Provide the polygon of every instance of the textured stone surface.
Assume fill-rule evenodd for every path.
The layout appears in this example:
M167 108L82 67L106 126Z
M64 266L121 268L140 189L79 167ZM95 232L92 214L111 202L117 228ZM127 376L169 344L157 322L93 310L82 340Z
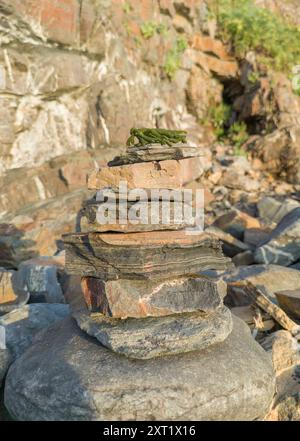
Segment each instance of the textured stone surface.
M55 322L63 319L69 315L69 306L60 304L30 304L14 310L0 318L0 326L4 327L5 331L5 338L6 346L10 351L13 357L14 358L19 357L31 344L36 333Z
M103 167L89 175L88 180L88 188L92 190L96 190L108 187L115 189L119 189L119 183L122 181L126 182L129 189L138 188L166 188L175 189L180 188L184 185L200 177L204 172L207 166L207 159L199 157L176 160L172 160L160 161L159 163L153 162L139 163L110 167Z
M184 144L177 144L169 146L165 145L155 144L149 144L145 146L131 146L127 147L125 155L118 156L108 163L109 166L118 166L127 164L131 164L143 162L159 161L170 160L178 160L186 158L201 156L201 149L196 146L191 146Z
M131 358L142 359L147 359L164 355L174 354L204 349L209 346L224 341L232 330L232 319L230 311L226 307L222 306L212 312L208 313L195 312L171 315L162 317L134 318L123 319L107 318L100 314L91 314L85 309L73 311L72 313L80 328L97 339L100 343L115 352Z
M291 211L285 216L281 220L275 229L270 234L265 243L257 249L254 256L256 263L276 264L280 265L287 266L297 261L300 257L300 206Z
M7 371L12 360L12 358L11 354L8 349L1 349L1 346L0 349L0 386L1 388L2 381Z
M297 270L276 265L252 265L245 267L240 267L232 271L224 276L224 280L228 283L236 281L248 280L260 289L261 289L263 293L276 302L275 292L283 290L296 289L300 287L300 272ZM244 306L253 302L247 297L242 289L231 286L228 289L228 293L226 299L227 304L231 306Z
M226 292L226 284L222 281L215 282L215 281L195 276L194 277L171 279L160 281L140 281L123 279L114 281L105 282L95 278L85 277L82 280L82 290L88 309L94 312L99 312L107 316L118 318L134 317L161 316L184 312L190 312L199 310L205 312L210 312L222 305Z
M17 272L12 270L5 270L4 268L0 268L0 315L8 312L20 306L25 305L28 301L30 296L22 287L18 286L17 281Z
M179 201L175 202L157 201L138 201L132 202L119 200L117 205L116 201L112 202L99 203L88 202L81 211L80 218L80 232L104 232L108 231L125 232L136 232L166 230L178 230L194 226L195 224L195 215L192 206ZM125 218L129 222L123 223L119 221ZM105 215L105 209L109 216Z
M284 330L279 331L275 332L264 338L261 344L265 350L270 352L272 356L272 360L274 368L276 374L280 373L283 369L288 369L300 364L300 344L289 332Z
M147 279L155 276L165 278L179 275L192 274L201 270L210 269L226 269L232 266L230 259L224 257L221 250L221 245L215 237L206 233L188 234L184 231L159 231L157 232L118 234L108 233L72 234L63 236L66 252L66 273L71 274L96 277L106 280L111 280L119 278Z
M34 345L12 365L7 376L5 394L5 404L9 411L18 420L174 420L252 420L262 418L267 412L274 393L274 379L271 363L268 355L252 338L246 325L235 318L233 331L225 342L210 347L206 350L148 360L132 360L115 354L99 345L96 341L86 337L70 319L55 325L38 336Z
M295 200L291 199L287 199L283 201L279 201L271 197L264 197L257 203L257 207L259 216L264 223L279 223L284 216L299 206L299 202Z
M230 234L239 240L243 240L245 229L260 228L260 223L258 219L248 215L248 214L238 210L232 210L227 213L217 218L213 225Z
M64 256L60 257L41 257L22 262L19 267L17 274L17 285L25 291L29 292L31 302L64 303L64 299L61 287L58 281L58 272L63 270L64 266Z
M300 285L298 290L293 290L279 291L275 293L276 297L281 308L289 315L295 318L300 319Z

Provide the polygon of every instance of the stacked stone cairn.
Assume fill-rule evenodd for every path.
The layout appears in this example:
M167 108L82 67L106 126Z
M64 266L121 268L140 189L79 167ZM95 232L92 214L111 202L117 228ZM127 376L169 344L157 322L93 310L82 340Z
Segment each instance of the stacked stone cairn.
M81 232L63 236L66 252L66 270L70 275L65 292L74 319L68 318L46 329L27 352L14 363L7 376L5 391L5 404L15 419L28 420L181 420L251 420L264 418L272 401L274 392L274 375L270 357L252 337L249 328L223 305L227 285L222 279L209 277L218 270L225 270L231 267L231 261L223 256L220 243L212 233L197 231L189 235L187 229L192 227L195 217L179 217L174 203L170 209L171 221L165 221L160 209L164 199L152 199L152 189L179 189L179 193L201 165L199 150L186 145L185 140L169 137L153 142L152 131L144 131L138 145L132 145L132 139L141 134L133 129L126 153L90 175L88 181L88 187L100 197L93 197L86 202L78 218L81 228ZM136 210L132 193L120 190L120 181L125 181L129 189L143 188L138 212L146 214L153 209L161 222L136 222L122 223L123 215ZM109 217L109 223L99 222L99 211L108 207L116 210L116 216ZM108 189L116 192L116 199L110 194L102 201L103 192Z
M225 339L232 330L231 312L223 305L223 299L226 294L226 284L222 281L215 281L198 273L208 270L225 270L231 266L231 261L223 256L220 242L213 236L200 231L190 234L186 229L192 227L195 217L183 216L184 202L175 196L169 205L163 206L164 200L150 197L154 189L180 189L174 194L181 195L185 170L191 163L190 158L199 159L201 149L176 143L171 145L150 144L128 147L126 154L111 161L108 166L92 173L88 180L88 187L101 193L108 189L116 192L116 201L112 197L104 202L99 202L96 197L87 202L81 213L81 232L64 236L66 251L66 269L69 274L81 276L82 298L73 305L73 315L81 329L98 339L100 343L115 352L133 358L146 359L164 355L200 350ZM139 218L137 223L120 223L121 214L134 208L132 197L120 193L120 181L127 184L129 190L141 188L145 199L138 201L139 212L147 215L145 219ZM106 224L98 222L97 213L101 205L112 209L116 202L116 219ZM169 207L170 220L163 224L162 213L164 207ZM159 215L159 222L151 223L151 210ZM139 221L148 219L148 223Z

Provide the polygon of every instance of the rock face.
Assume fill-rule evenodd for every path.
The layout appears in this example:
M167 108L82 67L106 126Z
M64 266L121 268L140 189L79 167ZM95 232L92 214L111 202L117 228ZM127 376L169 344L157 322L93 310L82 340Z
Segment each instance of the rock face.
M230 259L223 257L220 243L214 236L204 233L188 235L185 231L160 231L155 232L124 234L95 233L85 234L72 234L64 236L64 242L66 250L66 272L70 274L95 277L105 280L113 280L119 278L127 278L146 279L159 276L163 278L194 273L202 269L226 269L232 266Z
M150 317L142 319L133 319L135 318L121 319L107 318L99 314L89 314L83 310L74 311L73 316L76 320L80 328L98 340L104 346L117 353L136 359L147 359L164 355L183 353L203 349L209 346L225 340L232 330L232 319L230 311L224 306L222 306L211 313L203 313L199 312L178 314L159 317Z
M192 312L198 310L204 312L211 312L222 305L227 289L226 284L221 280L216 282L212 280L194 276L195 277L183 277L175 279L169 279L161 281L150 281L128 280L124 279L105 282L99 279L87 277L82 277L82 291L89 311L98 312L110 317L120 318L133 317L138 318L150 316L162 316L185 312Z
M71 320L64 321L39 334L33 346L11 366L6 380L5 393L5 404L12 416L19 420L178 420L251 420L263 418L267 411L274 394L274 376L269 356L251 337L248 328L239 320L235 318L233 331L225 341L202 351L164 357L152 360L141 360L137 362L115 354L99 345L96 341L85 336ZM34 382L32 376L35 371Z
M271 233L265 243L257 249L254 256L256 263L265 263L269 264L272 263L287 266L297 261L300 257L300 207L293 210L283 217L277 226Z
M31 305L26 305L7 314L0 319L0 326L5 329L5 342L7 347L14 358L18 357L30 346L35 335L41 330L49 326L55 322L63 319L69 315L69 308L67 305L55 304L29 304Z

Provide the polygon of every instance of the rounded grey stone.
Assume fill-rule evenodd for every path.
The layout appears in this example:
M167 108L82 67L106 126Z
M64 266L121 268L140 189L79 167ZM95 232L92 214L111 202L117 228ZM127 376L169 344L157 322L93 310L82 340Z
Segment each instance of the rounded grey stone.
M268 412L274 393L274 376L270 357L253 339L247 326L240 319L234 318L234 330L224 342L209 347L205 350L144 360L135 360L116 354L100 345L97 341L86 336L71 319L67 319L52 326L38 335L34 344L11 367L7 376L5 388L5 404L11 415L19 420L176 420L249 420L260 419Z
M146 359L163 355L173 354L203 349L211 345L224 341L232 330L232 318L230 310L223 305L214 311L209 313L197 312L177 314L161 317L134 318L120 319L110 318L106 317L101 314L91 314L85 309L74 311L73 316L76 320L80 328L98 340L101 344L117 353L130 357L140 359Z

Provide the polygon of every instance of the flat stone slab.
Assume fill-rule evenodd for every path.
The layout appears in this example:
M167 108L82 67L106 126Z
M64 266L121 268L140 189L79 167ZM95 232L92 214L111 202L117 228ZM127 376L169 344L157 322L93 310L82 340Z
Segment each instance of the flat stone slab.
M154 277L166 278L196 273L202 270L224 270L232 268L231 260L223 256L221 245L217 238L207 233L188 234L184 231L160 231L156 232L119 234L109 233L76 233L63 236L66 252L66 264L65 269L68 274L96 277L105 280L114 280L119 278L136 279L148 279Z
M227 292L227 284L221 280L216 281L203 277L191 276L157 281L130 280L124 279L106 282L96 278L88 277L82 278L81 285L84 298L89 311L101 313L108 317L121 318L133 317L138 318L150 316L164 316L179 313L199 311L206 312L211 312L223 304L223 299Z
M125 319L120 319L108 318L100 314L91 314L85 310L77 310L72 313L80 328L98 340L101 344L115 352L132 358L141 359L147 359L164 355L174 354L203 349L216 343L224 341L232 330L232 318L230 310L226 306L222 306L211 313L203 313L199 312L178 314L161 317L151 317L140 319L131 318Z
M253 339L247 326L238 319L234 319L234 330L224 342L211 346L205 350L147 360L134 360L115 354L81 332L72 320L68 319L49 328L38 335L34 345L11 366L7 376L5 390L5 405L12 416L18 420L72 420L98 421L155 420L188 421L207 420L250 420L261 419L268 412L274 393L274 375L270 357Z
M137 232L167 230L178 230L195 226L195 214L192 206L181 202L151 201L121 201L119 200L117 204L115 201L102 203L92 202L87 202L80 213L80 232L105 232L109 231L120 232ZM128 219L126 223L122 223L122 219Z
M128 146L124 155L117 156L107 164L110 166L117 166L121 165L152 161L177 160L181 159L194 157L201 156L201 148L197 146L192 146L181 143L169 145L154 144L148 144L144 146L140 145Z
M151 162L139 163L110 167L103 167L98 170L93 171L88 178L88 188L91 190L99 190L105 188L119 189L120 182L126 182L128 189L138 188L177 189L201 176L205 170L206 166L206 158L196 157L194 158L187 158L179 160L169 160L157 162Z

